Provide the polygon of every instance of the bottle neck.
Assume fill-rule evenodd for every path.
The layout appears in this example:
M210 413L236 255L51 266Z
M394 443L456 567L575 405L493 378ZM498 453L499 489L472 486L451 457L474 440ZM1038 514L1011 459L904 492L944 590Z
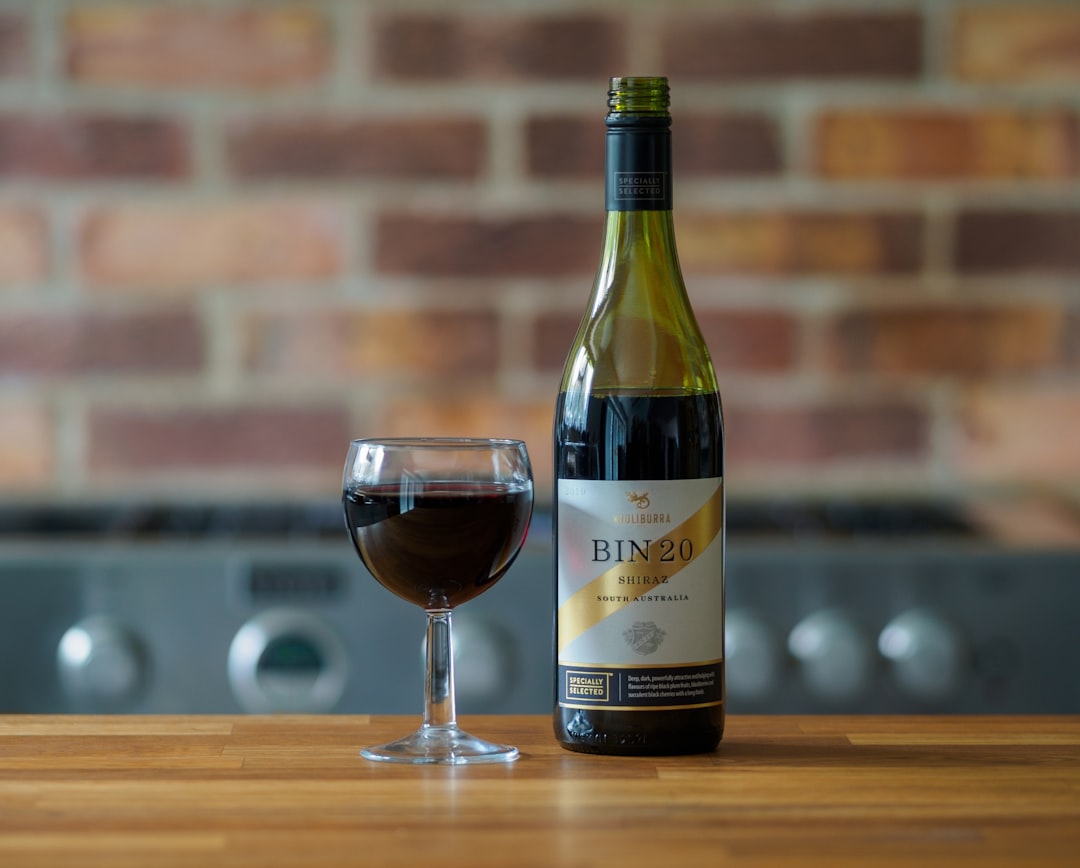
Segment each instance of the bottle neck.
M669 119L634 117L617 119L609 117L607 121L606 146L606 211L672 211L671 139Z
M669 284L682 285L675 238L673 216L671 211L649 210L623 211L607 211L604 233L600 275L597 288L603 290L616 289L624 293L648 290L656 282L662 280ZM634 278L647 274L651 279L642 283Z

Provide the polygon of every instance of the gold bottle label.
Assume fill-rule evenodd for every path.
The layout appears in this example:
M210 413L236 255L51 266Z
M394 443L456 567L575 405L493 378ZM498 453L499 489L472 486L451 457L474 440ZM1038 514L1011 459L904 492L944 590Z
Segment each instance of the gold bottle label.
M722 703L724 524L723 482L721 478L633 482L558 480L558 626L559 702L564 706L622 708L680 708Z

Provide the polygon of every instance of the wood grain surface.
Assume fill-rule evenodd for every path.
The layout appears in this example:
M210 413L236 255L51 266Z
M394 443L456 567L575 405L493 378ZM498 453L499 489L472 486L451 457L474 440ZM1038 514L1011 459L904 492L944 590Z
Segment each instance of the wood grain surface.
M569 753L554 744L546 716L464 718L463 724L479 735L519 745L524 756L509 766L403 767L369 763L358 756L358 747L406 733L419 721L405 717L134 717L0 716L0 867L20 866L350 866L583 866L762 865L774 866L900 865L995 866L1080 864L1080 717L733 717L717 754L678 758L605 758Z

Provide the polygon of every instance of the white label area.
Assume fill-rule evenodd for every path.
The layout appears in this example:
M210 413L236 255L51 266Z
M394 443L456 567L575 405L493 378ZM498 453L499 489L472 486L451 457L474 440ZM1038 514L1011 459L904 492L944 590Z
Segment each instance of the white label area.
M558 480L557 575L559 698L563 704L634 706L634 696L614 695L612 684L638 685L643 706L657 699L657 685L684 682L681 694L701 700L701 670L717 671L723 658L723 618L724 520L722 478L688 480L610 481ZM672 689L659 697L667 704L679 704Z

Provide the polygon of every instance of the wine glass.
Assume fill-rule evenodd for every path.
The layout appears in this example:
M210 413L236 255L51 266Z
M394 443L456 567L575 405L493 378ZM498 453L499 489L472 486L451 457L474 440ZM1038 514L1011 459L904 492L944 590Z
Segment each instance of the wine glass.
M343 503L347 527L360 558L378 582L401 598L422 607L427 613L425 700L423 723L415 733L395 741L360 751L365 758L377 761L454 764L514 761L518 756L517 748L485 741L460 730L456 721L451 625L451 610L488 589L505 574L523 545L531 517L533 500L532 471L525 443L517 440L462 438L392 438L354 440L350 445L343 478Z

